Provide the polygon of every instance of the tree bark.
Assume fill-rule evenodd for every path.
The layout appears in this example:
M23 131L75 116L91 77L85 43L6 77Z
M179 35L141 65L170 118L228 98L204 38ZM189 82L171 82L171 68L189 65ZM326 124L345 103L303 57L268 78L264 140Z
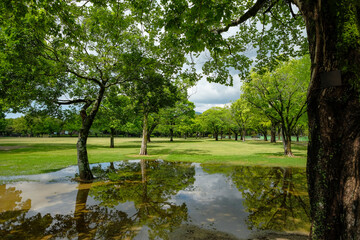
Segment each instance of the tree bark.
M360 28L360 5L358 1L332 0L321 0L311 1L299 0L295 2L298 6L304 18L306 26L312 63L311 78L308 94L308 113L310 137L308 151L307 171L312 221L311 235L312 239L332 240L339 239L360 239L360 119L360 89L359 85L360 67L360 38L359 34ZM322 76L324 81L328 80L325 73L341 70L341 84L326 85L322 84Z
M148 128L148 116L145 112L144 114L143 125L143 129L142 142L140 151L139 155L147 155L147 144Z
M114 141L115 129L114 128L110 128L110 135L111 133L110 140L110 148L114 148Z
M276 126L273 124L272 123L271 130L271 143L276 143Z
M278 139L280 142L282 138L281 137L281 128L279 125L278 130Z
M246 129L244 127L243 132L243 138L242 139L244 143L245 141L246 133Z
M268 141L267 134L266 130L263 134L264 134L264 141Z
M292 152L291 145L291 135L283 126L282 131L282 135L284 151L284 155L291 157L293 157L294 156Z
M234 132L235 137L235 141L238 141L238 136L237 132Z
M215 139L217 142L218 140L218 133L216 132L214 133Z

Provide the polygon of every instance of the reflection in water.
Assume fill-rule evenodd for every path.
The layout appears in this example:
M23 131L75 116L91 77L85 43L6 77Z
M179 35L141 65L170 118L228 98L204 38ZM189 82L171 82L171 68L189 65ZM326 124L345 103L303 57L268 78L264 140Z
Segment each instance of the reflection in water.
M203 236L227 236L227 239L248 238L252 231L248 229L265 229L298 231L308 229L308 202L304 172L302 169L262 168L205 165L159 161L139 160L141 161L127 161L93 166L93 172L99 179L91 183L78 183L69 181L67 177L62 181L57 172L55 182L22 182L0 185L0 239L152 239L177 239L181 236L189 237L196 232Z
M266 230L291 231L303 231L308 232L310 228L309 201L307 190L306 176L304 169L280 168L275 168L238 166L236 167L223 167L221 171L230 178L242 194L245 200L243 204L249 214L247 221L249 228L254 228ZM210 166L203 167L209 172L214 172L219 171L219 167Z

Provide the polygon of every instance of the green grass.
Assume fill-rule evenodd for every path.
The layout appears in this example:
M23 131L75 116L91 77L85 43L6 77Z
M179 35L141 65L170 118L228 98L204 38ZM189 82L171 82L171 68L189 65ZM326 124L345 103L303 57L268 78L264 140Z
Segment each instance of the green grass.
M88 151L90 163L108 162L132 159L162 159L172 161L180 161L221 164L255 165L274 166L299 167L305 167L306 163L306 156L307 142L293 143L293 152L296 157L287 157L283 155L282 143L272 143L256 140L243 142L231 140L223 140L215 141L212 139L177 139L173 142L169 142L168 138L153 138L148 147L149 156L138 156L141 143L141 138L115 138L115 148L109 149L109 138L88 138ZM76 165L76 144L77 138L0 138L0 175L3 176L44 173L54 171L72 165Z

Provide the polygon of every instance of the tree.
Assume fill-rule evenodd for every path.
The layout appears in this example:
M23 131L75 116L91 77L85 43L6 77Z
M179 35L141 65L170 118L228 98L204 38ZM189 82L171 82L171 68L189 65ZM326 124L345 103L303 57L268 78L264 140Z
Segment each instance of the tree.
M52 4L33 1L18 3L3 1L1 7L1 19L15 19L11 21L2 21L0 36L3 43L1 59L4 66L1 70L5 98L13 108L22 100L29 105L29 101L36 101L35 105L44 105L50 106L54 104L68 105L73 104L80 106L81 126L77 146L77 156L80 179L85 180L93 179L88 160L86 143L92 125L106 91L110 87L130 80L133 72L137 72L137 64L131 61L131 47L139 43L141 35L132 16L126 12L130 8L125 2L120 4L113 2L106 4L97 3L93 4L86 3L81 5L60 0ZM34 89L28 92L12 92L9 86L17 84L25 89ZM29 58L17 58L22 55L29 56Z
M139 155L147 155L148 127L148 119L150 113L156 113L162 108L166 106L171 106L176 103L177 97L177 93L178 89L170 79L156 72L151 68L146 71L141 73L137 80L129 84L124 85L124 93L132 99L137 109L142 113L143 117L143 126L142 143ZM147 61L145 58L143 61Z
M188 127L187 129L188 124L188 120L195 117L195 113L194 109L195 107L194 103L191 102L186 99L188 98L184 98L178 101L177 101L173 107L167 107L163 109L160 110L161 121L161 125L165 128L164 130L169 132L170 138L170 140L172 143L175 130L177 126L181 132L180 128L184 131L189 131Z
M223 113L222 108L218 107L215 107L211 108L202 113L200 117L202 119L202 123L205 129L213 133L213 136L217 142L218 140L218 136L221 131L223 127L223 123L222 118Z
M247 128L251 118L252 113L249 105L247 101L242 97L239 98L239 99L231 104L231 115L237 126L240 131L241 137L242 140L245 141L246 131Z
M271 72L268 71L262 74L252 72L251 79L242 86L244 98L251 104L265 115L273 122L281 122L284 148L284 155L293 156L291 149L291 135L300 118L306 111L306 91L310 74L309 62L307 57L303 57L302 59L289 61L280 65L275 71Z
M102 124L106 129L110 130L110 148L114 148L114 138L116 129L117 129L124 125L129 121L133 111L131 107L131 101L129 97L123 95L119 95L116 91L110 91L104 100L100 108L98 121L102 123Z

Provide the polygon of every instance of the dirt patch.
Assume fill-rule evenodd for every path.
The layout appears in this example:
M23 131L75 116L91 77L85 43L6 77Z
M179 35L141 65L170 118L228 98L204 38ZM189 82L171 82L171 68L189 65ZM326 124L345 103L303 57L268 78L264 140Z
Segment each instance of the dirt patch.
M16 149L25 148L25 146L0 146L0 151L8 151Z

